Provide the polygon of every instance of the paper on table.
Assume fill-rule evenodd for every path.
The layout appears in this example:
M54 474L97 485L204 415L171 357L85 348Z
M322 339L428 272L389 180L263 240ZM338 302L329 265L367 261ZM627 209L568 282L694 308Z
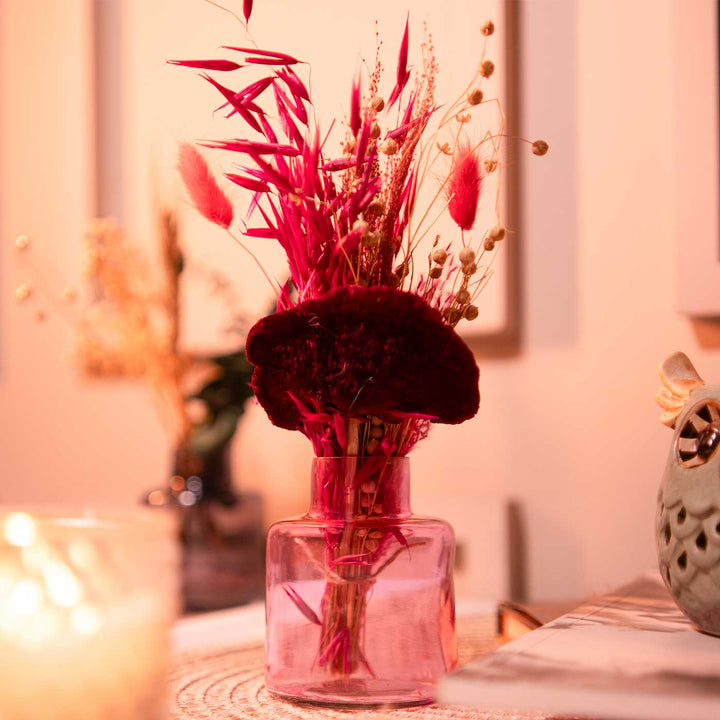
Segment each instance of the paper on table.
M264 639L265 621L265 606L261 601L246 606L213 612L185 618L179 621L173 629L173 650L178 653L207 648L209 649L221 646L245 646L262 643Z
M716 720L720 715L720 639L698 633L676 606L656 573L650 573L611 594L603 596L503 647L487 657L472 662L442 682L439 696L443 702L472 705L483 710L531 710L550 714L640 720Z

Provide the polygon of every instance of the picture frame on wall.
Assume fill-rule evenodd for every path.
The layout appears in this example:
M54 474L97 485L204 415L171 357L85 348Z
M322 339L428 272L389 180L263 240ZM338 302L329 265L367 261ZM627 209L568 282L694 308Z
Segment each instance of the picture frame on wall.
M183 196L167 173L176 166L174 154L179 141L234 136L237 126L212 112L216 101L209 86L188 70L166 65L166 59L212 56L225 37L241 37L245 31L229 13L198 0L159 0L151 4L141 0L95 0L96 43L96 89L98 206L112 208L135 235L148 234L151 198L159 193L158 186L172 187L178 201ZM387 82L391 80L404 22L410 18L411 61L418 62L425 21L433 41L440 70L437 98L440 104L451 100L464 89L479 62L483 39L479 27L491 17L497 29L488 44L488 58L494 61L495 71L486 86L486 98L499 97L503 109L488 101L480 109L488 127L515 137L519 112L519 3L508 0L489 0L480 8L469 0L450 0L442 9L427 0L413 4L411 10L374 0L357 7L322 0L303 10L288 0L276 0L271 5L255 7L250 32L257 43L281 47L308 61L313 70L310 80L319 120L326 125L347 112L353 75L364 62L371 64L378 32ZM500 173L487 178L475 228L466 237L478 246L482 230L495 225L495 182L500 184L500 215L508 236L498 247L490 269L492 276L478 298L479 318L459 323L458 330L478 356L509 356L519 352L521 329L521 235L518 216L519 169L518 148L507 140ZM214 251L224 268L236 266L248 291L256 287L243 269L241 252L230 243L213 242ZM449 218L440 220L429 235L456 240L458 231ZM272 252L260 247L258 255L271 271L285 272ZM193 235L213 233L190 218L186 231ZM482 137L483 127L479 124L471 130L476 141ZM329 30L344 26L342 40ZM107 93L107 87L121 87L121 93ZM268 306L264 296L257 307ZM295 32L305 24L307 32ZM274 22L282 14L283 24ZM503 113L507 124L500 126Z
M720 316L720 154L719 83L718 0L697 0L691 3L673 3L673 32L675 67L674 83L677 100L675 111L677 153L675 157L677 210L675 230L676 254L676 306L679 312L699 321L712 320L715 324Z

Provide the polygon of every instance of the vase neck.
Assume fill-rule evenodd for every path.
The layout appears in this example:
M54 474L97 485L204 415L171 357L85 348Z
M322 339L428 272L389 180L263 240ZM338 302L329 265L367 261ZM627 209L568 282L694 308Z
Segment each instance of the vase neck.
M408 517L411 513L409 498L409 460L405 457L323 457L313 459L311 482L311 502L310 515L314 517L353 520L361 520L375 516L397 518Z

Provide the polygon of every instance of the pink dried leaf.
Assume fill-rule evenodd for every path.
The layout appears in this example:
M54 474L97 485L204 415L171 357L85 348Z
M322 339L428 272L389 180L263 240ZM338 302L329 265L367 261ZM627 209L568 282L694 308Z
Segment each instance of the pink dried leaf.
M278 110L282 113L287 113L288 108L300 122L307 126L308 122L308 115L302 101L292 102L277 84L273 84L273 89L275 93Z
M409 16L408 16L399 52L397 69L396 74L396 84L391 94L387 104L388 110L395 103L400 96L409 79L411 73L407 68L409 32Z
M353 137L357 136L361 126L361 112L360 108L361 80L359 73L353 82L351 94L350 126Z
M300 154L298 150L291 146L278 143L265 143L238 138L233 140L221 141L208 141L200 143L203 146L215 149L220 149L254 155L269 155L296 156Z
M237 93L236 94L237 99L247 102L254 99L266 89L273 81L273 77L265 77L252 83L242 90Z
M301 79L298 76L289 66L280 70L276 71L278 76L283 79L293 95L297 98L310 102L310 96L308 91Z
M349 634L348 628L344 628L335 634L323 652L318 659L318 664L322 666L338 653L340 647L346 640Z
M277 231L272 228L246 228L243 234L249 237L254 237L264 239L277 239Z
M367 559L370 553L366 552L357 554L342 556L335 559L332 563L334 565L368 565L370 564Z
M167 64L214 71L220 71L224 72L238 70L243 66L230 60L216 59L209 60L185 60L181 61L175 60L168 60Z
M265 116L264 114L259 116L259 120L262 127L262 133L270 143L271 142L275 143L278 142L278 138L272 126Z
M390 529L390 532L395 538L408 552L410 555L410 548L409 544L407 540L404 536L399 528L395 527Z
M360 170L365 160L365 154L370 140L371 128L371 124L368 119L363 125L357 142L356 161L356 170Z
M294 142L296 147L304 149L306 144L304 138L298 129L295 123L288 112L284 108L279 113L279 117L283 130L290 141Z
M355 157L342 157L324 163L321 167L322 171L333 172L343 170L345 170L355 165Z
M286 584L282 586L288 596L298 608L305 617L313 624L323 625L317 615L292 587Z
M245 189L256 192L269 192L270 190L269 186L265 183L259 180L252 178L232 173L226 173L225 177L235 184Z
M409 14L408 14L399 53L396 80L398 85L402 85L406 82L408 53L409 37Z
M357 652L361 663L365 668L369 675L373 678L377 677L375 673L366 658L360 647L357 647Z
M277 58L257 57L250 57L245 57L245 62L249 64L260 65L275 66L280 65L284 66L290 64L286 60ZM294 60L292 61L296 63L300 61Z
M290 193L294 191L294 187L290 184L289 179L262 159L259 155L253 155L253 159L261 172L260 179L273 184L279 189L285 192Z
M233 220L233 209L230 201L218 185L206 161L194 145L183 142L180 146L178 168L191 199L197 210L208 220L226 229L230 226Z
M237 99L235 93L222 85L206 74L202 72L201 77L213 85L223 96L226 100L243 118L252 128L261 133L261 128L258 122L247 109L242 102Z
M282 52L262 50L254 48L231 46L222 46L223 49L226 49L239 52L251 53L253 55L275 61L282 61L278 64L290 65L299 63L300 61L292 56ZM261 58L255 58L247 57L246 62L259 62Z

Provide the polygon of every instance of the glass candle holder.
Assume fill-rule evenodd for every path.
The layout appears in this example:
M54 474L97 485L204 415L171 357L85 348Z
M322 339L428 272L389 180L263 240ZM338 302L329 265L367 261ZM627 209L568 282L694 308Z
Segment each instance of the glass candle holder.
M145 512L122 515L77 513L59 514L0 511L0 717L4 720L103 720L113 718L132 718L136 720L160 720L166 717L166 673L169 656L169 628L178 610L176 529L169 518Z

